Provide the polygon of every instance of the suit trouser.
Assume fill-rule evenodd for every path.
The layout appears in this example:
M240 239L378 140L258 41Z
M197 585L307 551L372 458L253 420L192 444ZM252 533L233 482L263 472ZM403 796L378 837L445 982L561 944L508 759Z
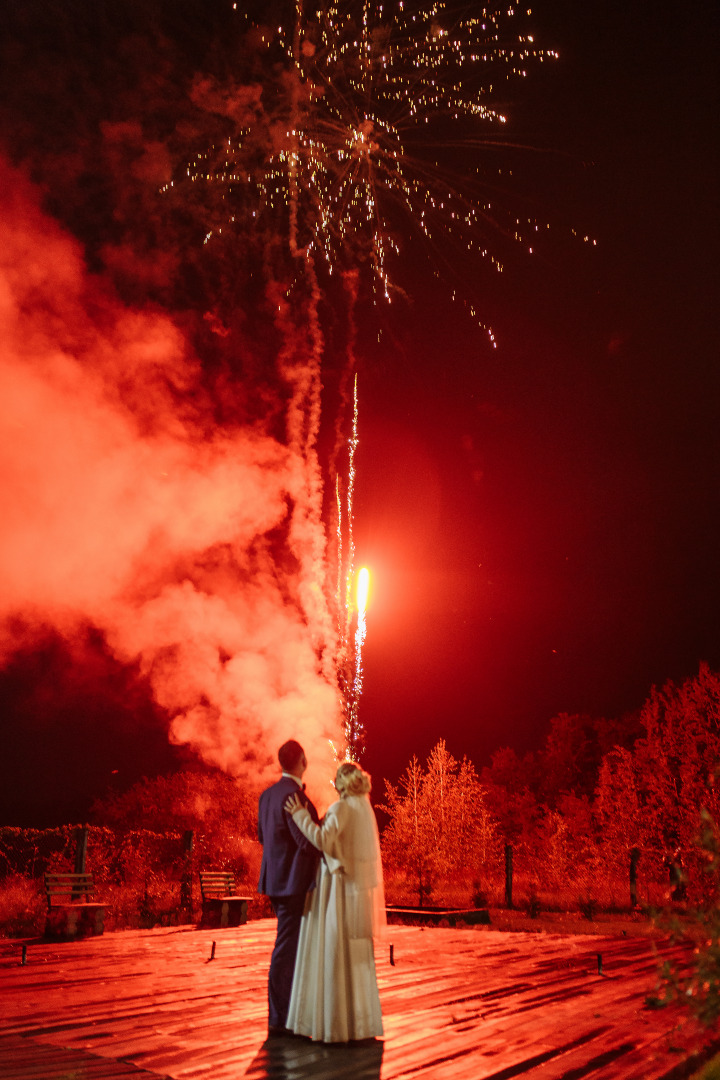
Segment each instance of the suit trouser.
M269 1018L269 1027L286 1027L302 915L304 908L306 893L297 895L270 898L278 920L276 939L271 959L268 983Z

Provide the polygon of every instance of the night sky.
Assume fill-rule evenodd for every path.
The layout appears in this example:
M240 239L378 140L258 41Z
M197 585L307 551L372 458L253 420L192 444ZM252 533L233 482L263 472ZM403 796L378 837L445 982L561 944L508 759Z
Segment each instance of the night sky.
M564 249L503 273L495 307L499 349L491 354L476 350L453 316L427 307L418 317L422 330L390 392L372 386L364 409L358 532L377 573L367 646L364 712L370 734L368 760L378 770L400 770L413 751L422 757L442 735L453 753L484 764L498 744L530 749L544 736L549 718L563 711L617 717L640 706L652 685L691 676L701 660L719 662L717 549L718 485L717 182L717 13L703 4L681 11L647 3L549 4L533 11L561 55L519 105L517 122L530 140L568 155L544 156L537 171L549 220L570 220L599 241L593 251ZM374 746L374 724L383 732L383 749Z
M717 534L720 523L720 436L717 316L718 15L714 4L669 9L647 2L545 0L532 9L537 34L561 54L514 91L507 104L512 139L529 148L505 158L533 214L553 224L547 243L530 257L519 250L507 256L503 275L464 262L456 271L471 278L483 320L495 331L497 348L450 297L453 282L411 273L412 300L383 316L382 334L361 332L355 533L358 565L369 565L372 579L360 714L368 735L364 762L375 778L396 781L414 753L423 759L441 737L457 758L467 754L479 768L504 744L523 752L538 746L552 716L565 712L617 717L639 708L653 685L694 675L700 661L720 665ZM134 664L120 664L95 640L70 649L49 629L43 640L6 655L2 692L5 753L0 756L1 822L43 824L85 814L91 797L188 760L187 751L166 746L164 710L150 701ZM29 121L26 116L6 140L12 161L22 163ZM42 179L52 209L53 178Z

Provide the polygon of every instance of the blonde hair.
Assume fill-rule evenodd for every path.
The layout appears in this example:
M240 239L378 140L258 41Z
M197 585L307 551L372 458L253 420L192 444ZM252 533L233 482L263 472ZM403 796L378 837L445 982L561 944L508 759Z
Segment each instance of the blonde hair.
M336 774L335 783L336 789L341 796L368 794L371 789L371 780L370 775L354 762L344 762L339 767Z

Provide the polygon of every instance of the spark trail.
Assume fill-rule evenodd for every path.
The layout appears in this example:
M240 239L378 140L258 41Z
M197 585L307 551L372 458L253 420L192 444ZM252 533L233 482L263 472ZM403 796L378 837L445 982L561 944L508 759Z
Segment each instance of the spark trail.
M357 634L353 640L352 625L354 610L353 594L355 549L354 536L354 494L356 473L355 456L359 441L358 434L358 393L356 376L354 382L352 430L348 443L347 486L344 517L340 474L336 476L335 490L337 523L336 536L338 577L336 602L338 615L338 681L343 705L344 729L347 745L354 759L358 758L363 748L364 734L358 720L359 695L360 687L356 686L359 657Z
M359 719L359 704L362 691L363 674L362 659L362 651L366 635L366 610L369 586L369 570L364 567L357 572L356 589L356 603L357 621L355 635L354 674L347 721L348 735L348 743L353 756L357 757L363 746L364 740L364 728Z
M374 290L389 300L397 290L393 269L418 239L433 260L450 261L439 253L450 244L487 258L500 270L502 261L492 250L491 237L500 231L528 248L539 223L501 215L489 193L495 190L498 164L487 148L512 145L501 134L507 119L498 101L509 81L525 78L531 67L558 55L537 46L522 14L512 8L486 7L460 13L444 2L419 4L373 0L310 4L297 0L289 24L270 27L248 22L247 54L238 67L237 82L214 95L215 111L226 113L225 137L195 153L187 164L186 175L194 183L214 185L214 218L205 240L227 233L246 235L265 226L277 236L284 236L296 272L337 274L361 266ZM258 53L263 70L274 73L248 91L252 71L257 78ZM462 149L463 167L459 176L454 165L457 147Z

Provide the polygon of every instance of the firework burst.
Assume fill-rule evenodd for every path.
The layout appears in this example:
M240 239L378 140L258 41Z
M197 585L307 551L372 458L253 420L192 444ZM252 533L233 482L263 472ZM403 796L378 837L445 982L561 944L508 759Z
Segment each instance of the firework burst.
M443 2L290 0L284 18L271 25L267 8L260 21L238 13L247 26L231 80L197 79L194 103L213 119L217 136L186 163L186 179L203 192L198 204L207 219L206 243L222 238L258 256L266 282L264 295L279 335L278 370L289 390L287 443L307 465L307 498L294 509L296 531L320 536L323 488L317 451L325 344L322 303L344 296L347 335L345 360L339 382L335 448L328 468L335 487L337 584L335 588L336 630L332 664L339 688L348 750L357 758L365 736L358 718L366 612L354 600L353 498L357 436L357 383L351 404L350 377L355 368L355 318L361 296L392 298L400 291L401 256L416 262L418 245L430 256L434 272L453 263L452 249L484 257L501 270L490 240L500 232L520 244L539 227L533 219L501 221L489 196L497 175L495 159L484 168L487 148L507 146L500 97L511 80L524 78L530 67L556 55L536 47L531 33L522 28L529 12L473 5L459 10ZM322 553L316 547L311 562L318 566Z
M249 26L247 38L268 74L255 95L242 83L224 97L229 129L226 138L199 152L186 167L191 180L221 186L222 220L208 230L207 239L229 228L259 228L264 219L276 236L284 235L290 257L333 274L363 265L376 289L389 300L395 288L392 265L414 236L435 252L449 240L500 264L487 243L498 222L480 166L472 169L469 156L486 147L503 143L504 114L494 102L509 80L526 76L529 66L556 55L536 47L532 35L516 27L525 18L513 9L472 8L472 14L459 14L441 1L425 5L367 0L338 3L296 1L288 27ZM502 227L522 243L526 236L516 219ZM462 177L458 178L458 152L462 158Z

